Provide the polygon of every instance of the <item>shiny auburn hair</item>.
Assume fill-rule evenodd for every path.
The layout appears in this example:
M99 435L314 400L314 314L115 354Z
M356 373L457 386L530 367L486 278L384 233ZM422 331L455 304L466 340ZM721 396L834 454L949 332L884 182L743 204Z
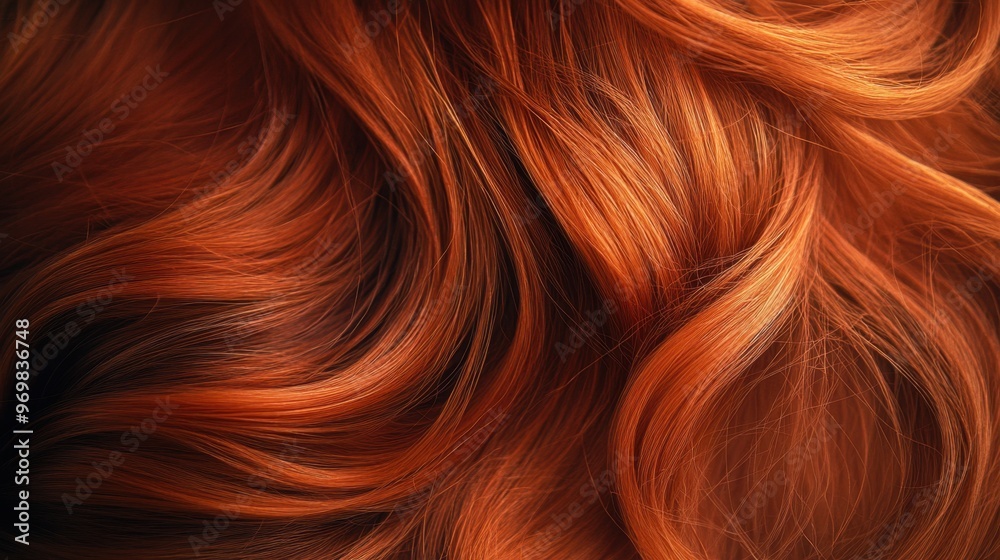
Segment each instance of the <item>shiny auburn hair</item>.
M4 422L14 426L14 323L30 321L30 545L10 548L29 558L254 559L1000 559L1000 97L1000 2L989 0L489 0L101 2L3 1L4 43L0 57L0 205ZM4 480L15 464L7 446Z

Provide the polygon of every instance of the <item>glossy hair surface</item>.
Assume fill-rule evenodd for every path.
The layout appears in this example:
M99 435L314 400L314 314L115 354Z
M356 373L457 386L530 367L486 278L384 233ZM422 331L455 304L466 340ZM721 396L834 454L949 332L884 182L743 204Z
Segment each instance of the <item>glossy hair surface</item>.
M0 316L0 339L11 342L17 319L31 323L31 546L10 548L25 558L264 559L867 559L1000 559L1000 2L989 0L745 0L615 0L79 2L0 2L6 44L0 46ZM14 344L3 342L1 371L4 426L13 426Z

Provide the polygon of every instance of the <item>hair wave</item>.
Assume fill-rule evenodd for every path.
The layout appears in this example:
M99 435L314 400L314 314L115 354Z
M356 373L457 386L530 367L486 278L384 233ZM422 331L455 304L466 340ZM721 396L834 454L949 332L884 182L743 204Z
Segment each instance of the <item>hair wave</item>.
M3 326L28 317L32 339L31 558L61 558L432 559L977 559L1000 558L1000 96L1000 1L617 0L81 2L2 2L6 46L0 54L0 214ZM13 350L3 344L4 422L12 423Z

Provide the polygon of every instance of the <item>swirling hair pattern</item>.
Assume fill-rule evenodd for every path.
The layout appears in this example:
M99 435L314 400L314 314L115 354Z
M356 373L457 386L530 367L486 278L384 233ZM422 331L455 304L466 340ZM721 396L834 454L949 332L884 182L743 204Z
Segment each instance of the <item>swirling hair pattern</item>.
M30 547L5 523L3 546L19 559L565 559L972 560L1000 558L1000 6L994 0L439 0L107 2L0 1L5 42L0 53L0 244L3 421L14 428L14 322L31 319ZM17 459L4 445L5 497Z

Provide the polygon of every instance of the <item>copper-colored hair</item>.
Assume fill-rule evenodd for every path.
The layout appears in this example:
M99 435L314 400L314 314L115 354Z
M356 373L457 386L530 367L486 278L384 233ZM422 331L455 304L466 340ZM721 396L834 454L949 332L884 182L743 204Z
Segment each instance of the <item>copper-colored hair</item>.
M23 558L408 559L1000 559L1000 2L989 0L535 0L87 2L0 2L5 41L0 50L0 298L0 377L6 435L14 420L14 323L31 323L31 545L16 544L8 522L2 546ZM10 445L1 457L9 496Z

